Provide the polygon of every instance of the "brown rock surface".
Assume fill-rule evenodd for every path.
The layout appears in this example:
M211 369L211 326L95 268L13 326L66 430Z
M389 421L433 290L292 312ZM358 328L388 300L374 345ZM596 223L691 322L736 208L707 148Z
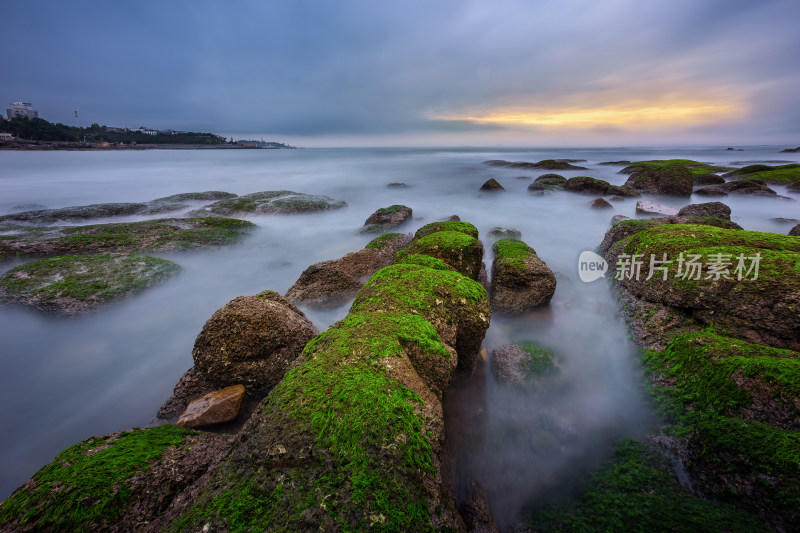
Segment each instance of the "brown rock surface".
M175 424L181 427L189 428L230 421L237 417L245 395L245 387L240 384L211 392L191 402Z

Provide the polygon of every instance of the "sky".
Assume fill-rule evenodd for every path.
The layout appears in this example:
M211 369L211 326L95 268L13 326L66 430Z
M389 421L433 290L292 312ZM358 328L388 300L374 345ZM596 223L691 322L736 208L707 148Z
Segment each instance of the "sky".
M800 0L444 0L230 1L180 0L135 2L0 0L4 49L0 71L0 100L31 102L42 118L55 122L216 132L228 136L289 142L301 146L619 146L658 144L779 144L800 146Z

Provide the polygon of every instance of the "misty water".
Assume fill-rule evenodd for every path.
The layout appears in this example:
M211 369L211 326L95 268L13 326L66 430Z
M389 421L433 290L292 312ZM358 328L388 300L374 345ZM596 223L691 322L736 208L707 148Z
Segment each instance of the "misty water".
M94 435L148 424L183 372L192 365L192 342L212 313L234 297L271 289L284 294L308 265L362 248L371 238L358 232L369 214L381 207L400 203L414 208L414 220L399 230L406 232L455 214L477 226L487 250L484 261L491 266L489 231L493 226L514 227L558 275L557 291L549 306L513 320L494 317L484 343L488 353L506 342L533 342L550 348L560 363L559 373L533 392L498 385L484 364L471 379L456 382L447 402L448 426L459 450L458 496L462 498L471 479L480 479L488 489L496 518L504 525L531 505L542 505L563 497L608 455L615 439L643 437L657 425L642 389L638 358L607 282L582 283L576 274L579 253L597 248L613 214L634 215L635 198L614 203L614 210L590 210L588 196L560 191L535 196L526 190L533 178L546 172L488 168L481 162L492 159L534 162L546 158L586 159L589 170L557 172L566 177L588 175L621 185L627 177L617 173L621 166L598 166L604 161L682 158L740 166L755 161L797 161L795 154L778 154L776 147L751 147L740 153L717 148L500 150L496 149L333 149L220 151L0 152L0 214L12 213L17 205L34 203L50 208L105 202L139 202L188 191L223 190L239 194L282 189L325 195L348 202L348 208L322 213L249 217L259 227L239 245L197 252L154 254L181 264L182 272L167 282L81 318L57 318L19 307L0 306L0 499L7 496L63 448ZM782 199L730 195L722 200L732 208L732 219L746 229L786 233L792 225L773 221L773 217L800 218L800 204ZM327 312L304 311L321 331L346 314L349 304ZM493 176L507 189L500 193L480 193L479 186ZM649 199L676 206L710 200L696 195L691 200L653 197ZM389 182L406 182L408 189L386 188ZM0 274L21 262L0 262ZM775 185L778 194L800 198ZM120 217L95 223L139 219Z

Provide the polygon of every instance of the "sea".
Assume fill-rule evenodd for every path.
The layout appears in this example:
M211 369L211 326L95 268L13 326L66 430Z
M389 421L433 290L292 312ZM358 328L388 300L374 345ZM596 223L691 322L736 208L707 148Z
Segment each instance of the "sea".
M682 158L735 167L761 162L774 164L800 161L800 154L779 153L780 146L749 146L735 152L722 147L579 148L500 149L496 148L404 148L257 150L0 151L0 215L21 211L28 203L53 208L111 202L142 202L177 193L218 190L239 194L284 189L347 201L347 208L316 213L249 216L258 228L237 245L200 251L151 254L178 262L183 271L164 283L84 316L63 319L14 305L0 305L0 499L6 497L60 451L88 437L150 424L182 374L191 366L193 341L213 312L233 298L270 289L284 294L307 266L361 249L372 237L358 231L375 209L399 203L413 208L413 219L396 231L412 232L425 224L457 215L477 227L486 248L484 260L491 267L491 228L514 228L557 275L557 290L549 305L513 320L494 316L484 343L489 361L493 350L508 342L531 342L547 347L558 361L558 372L533 390L498 385L487 365L480 365L474 376L462 378L445 402L449 433L459 445L456 495L463 500L472 481L479 480L488 490L495 519L507 525L522 513L558 501L577 489L590 471L607 459L616 440L658 434L661 422L647 399L637 348L632 344L608 279L585 283L577 276L580 253L596 250L616 213L636 218L634 198L612 202L614 209L590 209L588 196L562 191L533 194L526 189L534 178L549 171L488 167L485 160L532 161L567 158L588 169L555 172L565 177L587 175L621 185L627 178L620 165L599 165L603 162ZM775 218L800 218L800 196L776 184L778 194L792 199L733 195L720 199L732 208L732 220L748 230L786 233L793 224ZM328 311L303 310L321 331L346 315L349 304ZM696 195L689 199L652 196L642 198L677 207L716 199ZM481 192L481 184L494 177L506 190L498 193ZM0 262L0 274L30 259ZM89 223L143 220L136 216L93 220ZM387 187L397 181L409 187Z

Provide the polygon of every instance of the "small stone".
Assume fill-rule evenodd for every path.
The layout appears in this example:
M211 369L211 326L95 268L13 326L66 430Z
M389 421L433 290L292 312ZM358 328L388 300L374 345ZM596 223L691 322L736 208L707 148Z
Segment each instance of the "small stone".
M481 186L480 190L484 190L484 191L488 190L490 191L495 190L499 191L500 190L505 190L503 186L492 177Z
M602 198L597 198L590 202L589 206L594 209L614 208L609 202Z
M673 216L678 214L679 210L669 206L648 201L637 201L636 208L636 213L649 214L654 214L668 216Z
M234 419L238 414L245 395L245 387L240 384L211 392L191 402L175 425L186 428L226 422Z

